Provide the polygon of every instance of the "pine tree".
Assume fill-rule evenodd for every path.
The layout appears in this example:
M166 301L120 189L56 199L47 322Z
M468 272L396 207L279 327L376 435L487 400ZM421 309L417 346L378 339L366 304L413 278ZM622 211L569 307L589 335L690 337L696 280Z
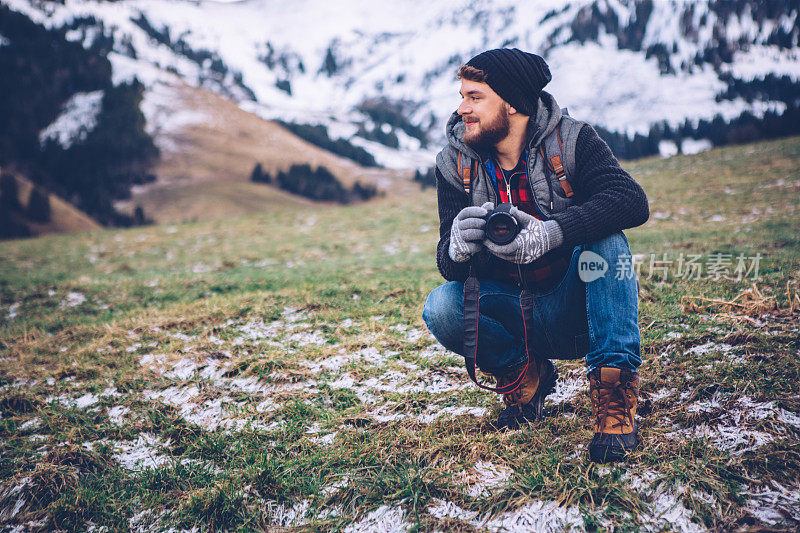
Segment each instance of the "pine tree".
M29 228L24 224L16 220L12 215L11 210L0 208L0 239L26 237L31 235Z
M21 205L19 201L19 193L17 181L14 176L8 173L3 173L0 177L0 204L4 209L21 211Z
M339 67L336 60L332 50L329 45L323 63L320 69L320 72L324 72L329 77L333 76L337 72Z
M150 222L146 217L143 209L140 204L135 207L133 218L133 223L136 225L144 225Z
M250 181L258 183L270 183L272 180L270 174L264 172L261 164L257 163L251 173Z
M51 208L49 194L38 187L34 187L29 196L26 214L31 220L42 223L50 222L51 218Z

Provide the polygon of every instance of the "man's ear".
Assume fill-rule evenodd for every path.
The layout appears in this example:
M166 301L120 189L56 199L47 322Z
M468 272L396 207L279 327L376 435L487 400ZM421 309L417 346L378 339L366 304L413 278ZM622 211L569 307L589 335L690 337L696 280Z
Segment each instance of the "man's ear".
M517 113L517 110L512 106L506 102L507 107L507 111L509 115L512 115Z

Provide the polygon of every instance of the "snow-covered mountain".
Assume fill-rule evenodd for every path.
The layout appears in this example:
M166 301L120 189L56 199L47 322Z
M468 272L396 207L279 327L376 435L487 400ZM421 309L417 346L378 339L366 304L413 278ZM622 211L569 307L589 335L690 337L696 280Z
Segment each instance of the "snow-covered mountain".
M443 124L459 102L455 70L475 53L490 48L512 45L545 56L554 78L547 88L575 116L615 132L647 134L652 125L663 121L675 125L721 116L728 121L747 111L759 117L767 111L780 112L800 99L797 84L800 73L800 1L714 0L590 0L525 2L517 0L406 0L393 2L305 0L142 0L90 1L0 0L44 25L68 28L68 37L90 46L107 46L117 82L135 76L151 89L175 73L190 85L206 87L237 101L241 107L266 118L327 126L332 137L343 137L371 152L384 165L396 167L424 166L443 137ZM150 115L150 121L169 119Z

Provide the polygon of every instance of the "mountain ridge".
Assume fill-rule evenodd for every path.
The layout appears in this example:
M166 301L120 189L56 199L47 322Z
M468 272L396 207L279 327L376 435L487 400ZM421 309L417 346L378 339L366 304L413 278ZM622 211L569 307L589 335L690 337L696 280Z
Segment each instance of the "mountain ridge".
M86 42L102 37L113 41L109 58L117 71L123 56L139 64L129 76L152 66L176 72L190 85L205 87L238 101L242 107L265 118L327 126L332 135L362 143L382 129L396 135L398 149L382 150L378 162L387 167L408 168L429 164L434 146L443 140L443 124L458 102L455 69L477 51L498 46L516 46L545 55L554 74L548 89L573 115L614 133L647 135L660 122L678 129L687 120L695 126L718 115L728 122L747 112L759 118L770 112L780 115L800 101L797 89L787 95L771 88L779 84L794 84L800 77L798 2L757 2L750 0L685 2L585 0L564 4L555 0L520 6L509 0L427 3L414 0L386 7L354 2L337 2L335 6L316 0L307 0L287 6L270 0L247 0L238 2L138 0L123 0L113 3L67 0L61 5L21 0L3 0L6 4L48 24L70 27L71 37ZM361 108L365 102L381 98L389 108L398 109L404 120L425 133L416 137L396 123L377 120ZM756 98L742 98L742 91L753 85L764 88Z

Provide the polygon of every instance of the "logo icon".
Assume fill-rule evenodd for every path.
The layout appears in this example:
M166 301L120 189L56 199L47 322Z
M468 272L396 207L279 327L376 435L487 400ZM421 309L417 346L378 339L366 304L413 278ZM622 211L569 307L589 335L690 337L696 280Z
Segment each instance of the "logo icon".
M608 270L608 263L603 257L596 253L588 250L581 253L578 260L578 271L579 277L584 283L588 283L604 277Z

